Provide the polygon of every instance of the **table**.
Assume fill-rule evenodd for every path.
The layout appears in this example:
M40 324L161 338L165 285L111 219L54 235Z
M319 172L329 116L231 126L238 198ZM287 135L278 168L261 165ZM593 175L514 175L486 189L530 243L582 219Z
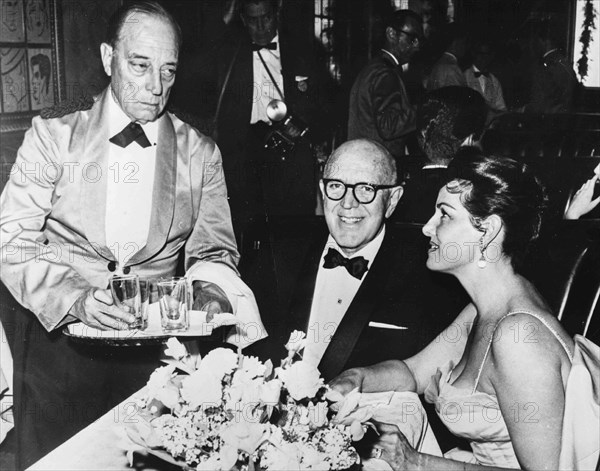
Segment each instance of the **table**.
M133 469L153 471L182 471L177 467L166 463L151 455L135 454L134 468L130 468L125 451L121 443L123 434L119 433L128 421L135 420L137 398L144 394L146 388L142 389L127 399L54 450L30 467L27 471L48 471L52 470L69 471L105 471L112 470L129 471ZM373 418L382 421L392 421L398 425L411 443L417 444L420 451L441 457L441 452L427 421L427 417L416 394L412 393L391 393L363 394L362 404L376 408Z
M107 470L126 470L130 471L136 468L130 468L125 451L119 444L121 439L118 432L128 420L132 420L135 410L136 399L143 393L144 388L121 403L27 469L32 471L65 470L75 470L79 471L90 470L102 471ZM151 461L142 465L142 469L163 471L168 468L161 462L151 457L146 458Z

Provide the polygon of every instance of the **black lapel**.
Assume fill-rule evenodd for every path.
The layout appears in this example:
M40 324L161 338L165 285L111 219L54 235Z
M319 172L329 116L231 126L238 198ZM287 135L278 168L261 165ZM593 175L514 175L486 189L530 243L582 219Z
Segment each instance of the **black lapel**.
M324 237L317 237L310 248L301 270L297 285L290 305L289 314L289 323L285 330L288 332L295 330L300 330L307 333L308 324L315 286L317 273L321 259L322 254L327 238L326 234Z
M286 35L285 32L280 32L279 36L280 60L284 87L283 88L284 94L287 102L289 102L290 93L291 91L290 87L294 84L294 68L292 65L292 61L294 54Z
M365 278L331 340L319 365L319 370L326 381L330 380L341 372L345 366L362 332L367 325L379 301L383 282L388 276L394 260L394 250L398 249L395 245L388 229L381 246L367 273Z
M390 68L391 68L396 75L399 81L402 82L403 76L402 69L400 65L397 65L389 55L383 52L382 52L380 58L381 56L382 61Z

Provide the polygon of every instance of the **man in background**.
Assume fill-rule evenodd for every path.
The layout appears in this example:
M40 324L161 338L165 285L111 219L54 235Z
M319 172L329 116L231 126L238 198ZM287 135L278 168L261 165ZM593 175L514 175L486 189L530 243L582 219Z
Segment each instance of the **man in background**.
M402 68L419 49L419 45L423 35L421 18L415 13L409 10L400 10L393 13L386 21L384 46L379 56L375 58L360 72L351 89L349 105L348 139L368 138L378 142L395 157L404 156L407 136L415 129L415 109L409 100L403 78Z
M327 76L315 63L312 43L300 40L285 24L285 14L277 0L241 0L238 4L237 21L231 20L216 48L194 58L188 65L185 80L178 91L178 107L189 107L190 112L205 112L210 108L214 124L214 136L222 153L225 174L235 230L238 238L253 220L263 220L268 216L314 214L317 184L314 147L329 138L332 120L328 118L332 95ZM286 153L265 145L270 134L277 129L282 129L285 118L277 123L273 121L268 111L274 99L284 102L294 124L283 131L285 135L298 134L301 129L308 128L306 134L294 140L294 145ZM206 103L206 97L198 93L197 85L200 74L208 84L205 95L214 95L216 103Z
M392 217L393 221L409 222L424 224L430 219L434 212L439 190L448 180L447 167L458 151L464 147L477 146L484 129L487 112L485 101L478 92L467 87L452 86L438 89L428 93L417 111L417 136L420 147L425 157L419 169L404 172L404 195Z
M557 26L550 21L543 21L533 25L529 45L534 62L531 73L531 80L530 99L523 111L531 113L567 113L572 111L579 86L572 64L558 47L561 43Z
M485 101L489 111L489 119L498 114L507 110L503 95L501 84L497 77L489 70L494 60L495 54L490 42L481 36L472 40L471 47L472 65L466 69L464 73L466 80L468 86L482 95Z

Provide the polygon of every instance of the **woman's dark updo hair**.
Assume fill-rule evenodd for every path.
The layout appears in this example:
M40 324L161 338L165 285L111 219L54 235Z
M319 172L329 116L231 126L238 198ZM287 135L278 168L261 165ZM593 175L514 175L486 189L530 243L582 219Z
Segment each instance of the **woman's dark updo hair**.
M547 204L547 198L544 186L527 164L507 158L502 158L482 155L477 148L465 148L458 152L448 168L448 182L445 188L451 193L460 193L461 201L471 216L473 226L479 229L482 220L492 215L498 215L503 221L505 236L502 249L504 254L509 257L514 268L519 268L532 242L539 236L543 213Z

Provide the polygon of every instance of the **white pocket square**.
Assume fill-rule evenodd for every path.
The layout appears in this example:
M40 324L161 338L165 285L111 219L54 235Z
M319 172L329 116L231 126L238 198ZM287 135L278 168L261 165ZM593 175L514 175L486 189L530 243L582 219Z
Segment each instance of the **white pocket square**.
M369 323L369 327L386 329L403 330L407 330L408 328L404 326L400 326L392 324L385 323L372 321L370 322Z

